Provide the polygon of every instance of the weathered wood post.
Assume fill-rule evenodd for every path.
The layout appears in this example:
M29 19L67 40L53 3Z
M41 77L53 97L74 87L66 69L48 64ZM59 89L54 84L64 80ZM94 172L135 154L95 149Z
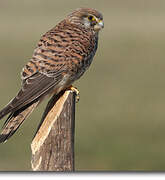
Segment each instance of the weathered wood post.
M41 122L34 138L31 145L32 155L31 163L33 171L74 171L74 138L75 116L75 93L69 90L68 90L58 96L53 96L49 102L43 115Z

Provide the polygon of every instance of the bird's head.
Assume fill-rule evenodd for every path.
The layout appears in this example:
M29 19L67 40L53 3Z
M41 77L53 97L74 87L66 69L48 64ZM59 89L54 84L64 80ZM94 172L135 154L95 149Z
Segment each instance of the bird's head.
M79 25L85 27L87 29L92 29L97 32L103 28L104 26L103 17L101 13L94 9L88 8L80 8L78 9L73 12L67 17L68 19L71 23Z

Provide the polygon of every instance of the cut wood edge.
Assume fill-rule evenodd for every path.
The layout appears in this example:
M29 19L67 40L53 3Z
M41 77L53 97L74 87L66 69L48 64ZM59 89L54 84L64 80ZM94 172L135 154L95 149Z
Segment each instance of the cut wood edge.
M39 162L35 163L35 165L32 163L31 162L32 168L33 171L38 171L38 170L40 167L42 161L42 157L40 156L38 161Z
M32 155L34 155L40 148L41 147L48 136L51 130L51 128L59 116L62 111L63 107L63 106L69 95L72 91L71 90L67 90L58 100L53 107L48 113L46 117L38 131L31 144Z

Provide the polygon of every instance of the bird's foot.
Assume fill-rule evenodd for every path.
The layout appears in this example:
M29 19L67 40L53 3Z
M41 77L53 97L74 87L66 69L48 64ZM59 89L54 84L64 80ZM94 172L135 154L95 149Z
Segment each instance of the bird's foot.
M68 89L75 93L76 95L76 104L80 99L80 94L79 90L75 87L74 87L71 85Z

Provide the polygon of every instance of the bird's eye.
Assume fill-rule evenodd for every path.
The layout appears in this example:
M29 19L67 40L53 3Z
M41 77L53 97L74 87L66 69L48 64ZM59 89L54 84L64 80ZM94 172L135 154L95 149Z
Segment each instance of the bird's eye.
M91 21L95 21L95 18L94 17L90 15L89 17L88 15L88 19Z

